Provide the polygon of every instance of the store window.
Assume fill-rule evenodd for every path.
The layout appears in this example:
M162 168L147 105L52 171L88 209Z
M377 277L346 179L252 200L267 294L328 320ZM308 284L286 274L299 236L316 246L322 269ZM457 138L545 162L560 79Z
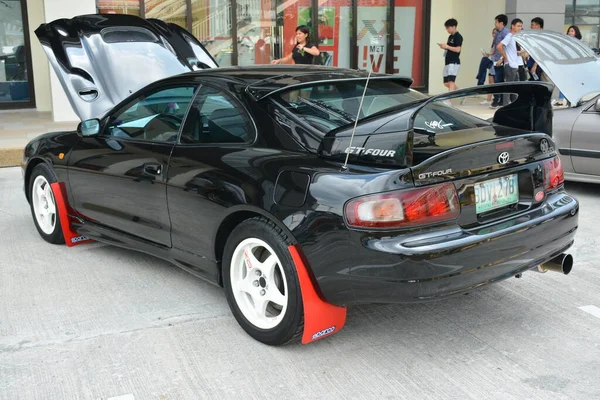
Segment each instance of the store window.
M140 16L140 4L139 0L99 0L97 4L98 12L104 14L126 14Z
M33 105L32 93L33 87L30 81L29 51L24 29L24 16L23 10L25 6L20 0L1 0L0 5L0 108L10 108Z
M161 20L168 23L174 23L184 28L187 28L187 11L186 0L144 0L145 18L153 18Z
M392 73L412 77L414 81L413 85L418 87L424 85L423 72L423 39L424 17L424 0L395 0L394 32L393 67Z
M388 27L388 12L387 0L358 0L357 23L358 68L362 70L371 70L374 72L385 72L386 62L386 54L389 50L387 45L389 32Z
M414 81L413 87L425 88L427 79L424 62L428 48L425 44L430 0L316 0L98 0L98 11L102 13L129 13L175 23L190 31L208 50L220 66L268 64L275 59L280 59L291 53L295 45L295 30L298 25L307 25L310 30L310 42L316 43L321 51L320 63L324 65L366 70L372 67L373 71L410 76Z
M220 66L229 66L233 65L232 54L233 53L231 32L232 28L231 19L231 0L192 0L191 4L192 12L192 27L191 32L205 47L208 51L215 59Z
M318 45L322 53L321 64L325 65L349 68L351 65L351 41L350 43L352 24L352 4L350 0L326 0L319 3L318 14Z
M569 27L572 25L578 26L582 36L582 41L588 46L598 52L600 45L600 0L567 0L565 10L565 23L563 32L567 33Z
M358 68L364 70L371 70L408 76L414 79L414 87L424 86L423 62L424 0L394 0L393 20L390 15L390 6L388 0L358 0L357 26ZM390 57L392 68L387 67ZM389 48L391 42L393 48Z

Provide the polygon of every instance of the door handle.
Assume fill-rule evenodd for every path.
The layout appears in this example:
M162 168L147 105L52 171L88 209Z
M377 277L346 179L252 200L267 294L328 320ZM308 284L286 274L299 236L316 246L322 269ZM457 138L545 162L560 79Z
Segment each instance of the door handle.
M162 171L162 165L157 163L146 163L148 164L144 164L143 171L148 174L155 175L160 175Z

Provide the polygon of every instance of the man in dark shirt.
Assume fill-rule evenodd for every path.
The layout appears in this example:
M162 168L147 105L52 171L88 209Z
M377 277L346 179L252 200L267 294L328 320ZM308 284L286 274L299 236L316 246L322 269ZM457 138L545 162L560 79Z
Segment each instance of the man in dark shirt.
M536 81L540 81L543 73L543 71L538 65L532 57L529 57L528 61L527 66L531 74L531 80ZM544 27L544 21L541 17L536 17L531 20L530 28L533 30L542 30Z
M451 91L456 90L456 78L460 69L460 55L463 42L463 37L457 30L457 20L452 18L445 22L445 27L449 35L447 43L438 43L439 47L445 51L444 55L445 57L445 66L443 72L444 85Z

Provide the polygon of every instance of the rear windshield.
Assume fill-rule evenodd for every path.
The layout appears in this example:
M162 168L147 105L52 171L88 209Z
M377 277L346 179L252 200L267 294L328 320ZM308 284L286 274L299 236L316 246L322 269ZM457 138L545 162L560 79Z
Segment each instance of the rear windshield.
M357 117L361 119L391 108L415 102L425 100L427 96L405 86L400 83L389 80L370 80L368 86L362 106L359 113L360 100L363 94L365 82L341 82L322 84L285 91L276 97L276 101L298 118L306 122L321 132L326 133L342 126L354 123Z

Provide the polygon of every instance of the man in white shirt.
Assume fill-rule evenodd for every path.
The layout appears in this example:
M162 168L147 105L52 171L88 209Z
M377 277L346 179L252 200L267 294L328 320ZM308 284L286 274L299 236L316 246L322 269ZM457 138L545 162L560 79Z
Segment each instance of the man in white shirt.
M518 81L519 76L518 72L520 56L517 51L516 41L514 39L513 35L522 30L523 24L522 19L516 18L511 21L511 29L509 34L498 44L497 48L504 60L504 78L505 82L511 82ZM508 100L513 101L516 99L516 95L504 94L504 105L508 104Z

